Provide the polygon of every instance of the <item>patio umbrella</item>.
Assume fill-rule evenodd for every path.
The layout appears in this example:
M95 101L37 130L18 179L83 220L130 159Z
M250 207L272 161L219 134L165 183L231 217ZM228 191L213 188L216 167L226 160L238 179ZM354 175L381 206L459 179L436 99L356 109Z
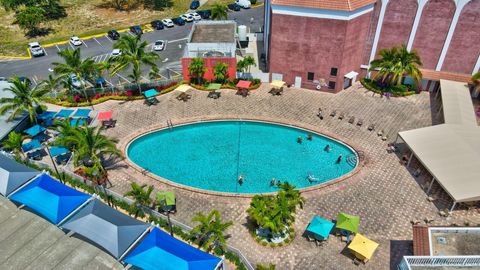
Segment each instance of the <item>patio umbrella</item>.
M150 98L159 94L155 89L150 89L148 90L147 90L143 93L146 98Z
M315 236L319 236L322 240L327 239L331 231L334 226L334 223L330 221L323 219L318 216L314 216L305 230L311 233Z
M354 254L357 258L363 261L369 260L379 245L379 244L371 240L360 234L356 234L354 238L348 247Z
M53 157L64 154L69 152L69 150L63 147L59 146L52 146L54 147L50 147L49 150L52 157Z
M22 148L23 152L28 152L35 149L42 147L41 143L38 140L34 139L29 142L22 145Z
M279 88L283 86L284 86L285 82L283 81L277 80L273 80L270 84L274 87Z
M92 111L89 109L78 109L74 114L72 117L81 118L88 118L89 114Z
M56 114L56 112L48 111L44 111L44 112L38 115L37 118L39 120L45 121L53 118Z
M191 89L191 87L190 86L186 84L183 84L181 85L174 90L184 93Z
M75 110L67 109L63 109L61 110L57 113L55 114L55 118L66 118L70 116L73 112Z
M113 112L111 111L107 111L105 112L100 112L97 117L97 120L102 121L104 121L112 119Z
M236 87L237 86L239 88L241 88L246 89L250 87L251 83L251 81L241 80L237 83Z
M165 205L169 206L174 205L175 205L176 201L175 195L175 191L168 191L164 192L157 192L156 197L158 201L165 201Z
M337 228L345 230L356 233L358 232L359 222L360 224L360 218L357 216L350 215L343 213L339 213L337 217L336 226Z
M46 128L39 125L34 125L28 129L24 130L24 134L25 133L31 136L35 136L45 131L46 129Z
M217 90L221 88L221 84L215 83L211 83L207 86L207 90Z

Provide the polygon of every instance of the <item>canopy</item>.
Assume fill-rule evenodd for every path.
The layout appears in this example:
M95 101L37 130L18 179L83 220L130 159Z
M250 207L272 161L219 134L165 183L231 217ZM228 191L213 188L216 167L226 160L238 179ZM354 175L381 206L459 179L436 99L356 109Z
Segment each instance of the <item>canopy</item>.
M37 119L45 121L46 120L52 119L57 113L55 112L50 111L46 111L42 113L38 115L37 114Z
M159 201L165 201L165 205L167 206L171 206L176 204L175 193L175 191L168 191L164 192L157 192L156 197L158 202Z
M24 134L25 133L31 136L35 136L45 131L46 129L46 128L39 125L34 125L28 129L24 130Z
M51 156L55 157L56 156L64 154L70 152L68 149L60 146L52 146L54 147L50 147L49 149Z
M270 84L274 87L280 88L281 87L285 85L285 82L280 80L273 80Z
M146 98L149 98L155 96L159 94L155 89L151 89L147 90L143 93Z
M358 258L364 261L365 260L370 260L373 254L379 245L379 244L371 240L360 234L356 234L354 238L350 244L349 244L348 248L353 251L354 255Z
M44 173L31 182L14 193L9 197L11 200L25 205L39 214L43 216L51 222L57 224L70 214L73 211L90 198L90 196L67 186L57 181L47 174Z
M353 79L360 73L358 73L354 71L350 71L350 72L344 75L344 77L348 78L349 79Z
M79 118L88 118L91 111L90 109L77 109L77 110L72 117Z
M59 111L55 116L55 118L67 118L72 114L74 110L68 109L63 109Z
M74 127L77 126L81 126L85 125L86 121L85 119L79 118L73 118L75 119L70 119L70 125Z
M477 123L473 105L471 96L466 84L464 83L445 80L440 80L440 85L444 118L446 124L464 124L477 127Z
M336 223L336 227L340 229L343 229L352 232L357 233L360 221L360 218L357 216L350 215L343 213L339 213L337 217Z
M207 88L209 90L216 90L220 89L222 85L218 83L210 83Z
M318 216L314 216L307 227L307 231L313 234L322 238L323 239L327 239L331 231L335 224L333 222L323 219Z
M40 148L42 146L40 142L41 141L35 140L37 139L32 139L31 141L22 145L22 148L23 152L28 152L35 149Z
M100 112L97 116L97 120L102 121L104 121L112 119L113 112L111 111L107 111L105 112Z
M40 172L24 165L13 160L2 154L0 154L0 193L4 196L8 195L22 185L40 173Z
M237 83L236 87L237 86L239 88L249 88L251 84L251 81L241 80Z
M186 84L183 84L181 85L174 90L185 93L186 92L192 88L190 86Z
M95 199L84 207L67 220L61 227L72 231L88 239L102 247L113 255L115 258L119 258L128 248L128 247L150 226L122 213L119 212L103 203L99 199Z
M140 268L143 269L181 270L213 270L221 261L221 259L202 251L174 238L161 230L155 227L140 243L124 260L125 262Z

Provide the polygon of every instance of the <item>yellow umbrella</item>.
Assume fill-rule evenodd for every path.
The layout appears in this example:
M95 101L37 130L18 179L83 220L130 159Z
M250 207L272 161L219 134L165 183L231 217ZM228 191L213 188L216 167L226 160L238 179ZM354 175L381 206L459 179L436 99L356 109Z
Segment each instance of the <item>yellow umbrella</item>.
M362 235L357 233L352 241L349 245L348 247L354 254L357 258L365 262L369 260L379 245L379 244L369 239Z
M277 80L273 80L270 84L274 87L280 88L280 87L284 86L285 82L283 81Z
M174 90L184 93L191 89L191 87L190 86L186 84L183 84L181 85Z

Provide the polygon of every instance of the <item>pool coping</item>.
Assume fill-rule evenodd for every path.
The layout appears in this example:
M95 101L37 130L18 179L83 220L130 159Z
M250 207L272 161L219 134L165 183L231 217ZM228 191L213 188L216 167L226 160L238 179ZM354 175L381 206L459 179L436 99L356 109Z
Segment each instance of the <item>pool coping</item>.
M246 117L218 115L219 116L206 116L186 118L175 120L173 127L180 125L186 125L204 122L225 121L249 121L271 123L304 130L324 136L343 144L351 149L357 156L357 165L352 171L339 177L320 184L309 187L297 189L302 193L305 193L325 188L344 181L359 173L361 168L366 165L366 157L360 160L358 153L363 152L360 147L349 140L338 135L320 129L316 126L289 120L274 119L267 117L244 116ZM216 191L212 191L193 187L177 183L168 179L161 177L142 168L128 158L127 150L130 144L136 139L147 134L169 128L169 126L166 122L165 124L156 124L137 130L123 139L119 147L125 157L124 161L127 165L143 175L144 175L167 185L185 190L202 194L224 197L251 198L257 195L273 195L278 192L256 193L237 193Z

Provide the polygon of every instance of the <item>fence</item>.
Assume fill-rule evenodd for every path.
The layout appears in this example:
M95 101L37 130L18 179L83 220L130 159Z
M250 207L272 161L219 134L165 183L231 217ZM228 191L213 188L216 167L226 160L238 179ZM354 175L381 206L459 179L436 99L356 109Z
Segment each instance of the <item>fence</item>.
M410 270L414 267L443 267L447 266L452 267L480 267L480 256L404 256L398 267L399 270Z

